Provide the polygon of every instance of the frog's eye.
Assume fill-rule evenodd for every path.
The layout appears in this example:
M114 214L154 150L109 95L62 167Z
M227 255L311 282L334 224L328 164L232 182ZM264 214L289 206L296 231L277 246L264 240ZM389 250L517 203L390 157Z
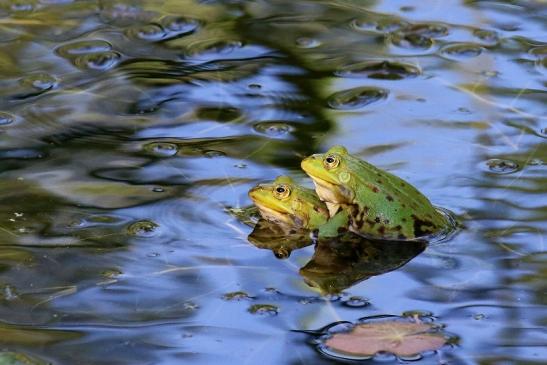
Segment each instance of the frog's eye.
M340 160L338 156L333 154L331 154L326 156L323 162L325 167L325 168L330 169L337 167L339 164Z
M274 189L274 196L278 199L284 199L288 198L291 192L289 187L287 185L281 184L279 185L277 185Z

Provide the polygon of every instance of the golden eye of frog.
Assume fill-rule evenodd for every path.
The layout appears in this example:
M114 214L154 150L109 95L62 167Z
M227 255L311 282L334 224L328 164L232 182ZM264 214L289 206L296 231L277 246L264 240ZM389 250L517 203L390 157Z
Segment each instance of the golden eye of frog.
M272 183L260 184L256 186L249 191L249 195L258 209L262 217L269 221L297 228L314 230L328 221L329 214L325 204L319 198L313 190L295 184L292 179L286 176L280 176Z
M343 146L335 146L324 154L316 154L308 157L302 161L301 165L303 169L312 179L315 185L317 194L327 204L331 216L340 210L345 210L349 216L350 229L354 232L375 238L390 239L411 239L436 233L446 228L448 223L444 216L438 211L424 195L406 181L392 174L382 170L352 155Z

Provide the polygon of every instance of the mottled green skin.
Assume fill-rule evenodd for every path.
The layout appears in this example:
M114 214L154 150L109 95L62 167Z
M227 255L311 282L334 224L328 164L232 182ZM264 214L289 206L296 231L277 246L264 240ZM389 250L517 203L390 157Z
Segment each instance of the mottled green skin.
M331 215L341 210L346 211L349 216L349 222L350 230L373 238L392 239L411 239L436 233L447 227L448 223L444 216L435 209L429 200L414 187L400 178L378 168L348 153L344 147L335 146L324 154L315 154L303 160L301 164L302 168L314 181L318 195L328 205ZM330 157L338 163L330 165L326 159Z
M256 186L249 191L249 195L258 209L261 215L265 220L286 226L292 228L314 230L326 223L329 218L329 213L324 202L322 202L313 190L294 184L291 178L284 176L280 176L272 183L264 184L260 184ZM281 186L290 190L290 194L282 195L276 193L276 189Z

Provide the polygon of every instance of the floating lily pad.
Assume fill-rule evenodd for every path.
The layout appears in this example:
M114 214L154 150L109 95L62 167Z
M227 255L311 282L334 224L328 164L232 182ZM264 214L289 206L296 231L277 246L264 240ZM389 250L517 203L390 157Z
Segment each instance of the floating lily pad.
M371 322L358 324L352 328L349 332L344 332L336 333L326 340L325 344L331 354L334 352L341 357L345 355L361 357L371 357L379 353L384 352L403 358L416 357L425 352L434 351L439 349L448 343L449 339L440 331L439 327L431 323L415 322L410 322L392 319L375 322Z

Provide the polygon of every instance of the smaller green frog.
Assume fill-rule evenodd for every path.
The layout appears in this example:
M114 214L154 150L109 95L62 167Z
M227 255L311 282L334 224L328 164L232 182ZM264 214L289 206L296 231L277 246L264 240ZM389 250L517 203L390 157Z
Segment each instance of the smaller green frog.
M426 197L410 184L402 179L378 168L352 155L343 146L334 146L324 154L316 154L308 157L301 162L301 167L312 179L315 185L317 194L326 204L332 217L331 221L342 213L342 222L347 217L349 230L367 237L394 240L408 240L426 236L440 232L449 226L449 222L431 203Z
M287 176L278 176L273 183L260 184L256 186L249 191L249 195L255 205L258 209L260 214L265 220L296 229L314 230L325 224L329 218L329 213L325 203L322 202L313 190L295 184L291 178Z

